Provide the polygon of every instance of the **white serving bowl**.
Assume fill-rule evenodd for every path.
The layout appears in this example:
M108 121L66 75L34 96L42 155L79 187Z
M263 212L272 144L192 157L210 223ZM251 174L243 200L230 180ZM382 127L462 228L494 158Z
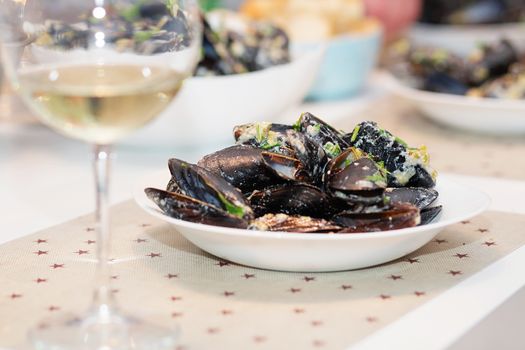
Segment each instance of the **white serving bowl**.
M157 118L123 142L129 145L154 146L175 146L180 145L189 146L217 144L233 140L232 129L234 125L257 121L275 121L288 109L302 102L314 82L324 54L323 48L300 55L289 63L254 72L235 75L215 77L193 77L185 82L181 91L172 104Z
M511 23L509 24L469 25L442 25L420 24L413 26L408 35L409 40L419 46L425 46L438 47L446 49L463 56L467 55L482 42L488 43L497 41L503 38L507 38L522 51L525 50L525 23Z
M148 199L144 192L144 188L151 187L164 188L170 177L168 172L153 173L139 181L134 190L135 200L146 212L170 224L187 239L200 248L218 257L241 264L264 269L303 272L322 272L347 270L368 267L394 260L412 252L429 242L442 230L448 226L470 218L482 212L488 207L490 200L486 195L474 189L460 185L450 180L445 176L440 176L436 189L441 193L437 203L443 205L443 211L438 221L427 225L392 231L352 234L310 234L271 232L263 232L198 224L172 218L161 212L153 202Z
M489 98L483 98L432 92L411 88L392 75L388 74L384 76L385 85L395 94L416 106L423 114L439 123L463 130L498 135L514 135L525 134L525 100L513 100Z

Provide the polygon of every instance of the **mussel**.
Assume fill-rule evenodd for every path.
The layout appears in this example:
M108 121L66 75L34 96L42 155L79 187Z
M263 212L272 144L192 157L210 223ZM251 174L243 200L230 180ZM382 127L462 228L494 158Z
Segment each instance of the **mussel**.
M301 183L290 183L257 190L250 194L248 198L256 216L261 216L270 213L282 213L292 215L310 216L320 218L328 218L336 212L340 206L339 202L332 198L320 189L312 185Z
M325 179L325 186L328 192L336 197L346 201L350 204L360 203L368 205L376 204L383 201L383 193L387 185L387 174L385 168L374 161L363 152L356 148L350 147L329 163Z
M254 217L253 211L240 191L222 178L199 166L187 163L178 159L169 159L169 167L172 177L168 187L175 188L177 192L172 192L151 188L145 190L146 194L167 214L176 218L196 222L213 224L222 226L245 227Z
M395 136L389 132L381 128L374 122L367 121L359 124L354 128L353 132L345 135L345 139L353 146L360 149L372 156L375 160L383 162L385 167L388 172L388 185L394 187L400 187L405 186L430 188L435 186L435 178L437 174L429 165L429 157L425 147L415 148L409 147L406 142Z
M225 179L232 185L238 188L244 193L249 193L254 190L285 182L289 180L293 180L302 181L307 179L308 175L302 164L297 159L276 153L268 152L262 149L244 145L235 145L205 156L198 163L198 165Z
M371 232L383 231L406 228L415 226L419 224L421 220L420 216L419 209L413 205L408 203L394 203L384 208L378 207L378 211L369 211L358 213L351 211L342 212L337 214L332 218L334 222L344 227L339 233L348 233Z
M303 133L307 137L319 145L325 150L326 154L329 158L337 157L342 151L349 147L349 145L343 138L343 134L322 120L307 112L302 114L294 126L294 129Z

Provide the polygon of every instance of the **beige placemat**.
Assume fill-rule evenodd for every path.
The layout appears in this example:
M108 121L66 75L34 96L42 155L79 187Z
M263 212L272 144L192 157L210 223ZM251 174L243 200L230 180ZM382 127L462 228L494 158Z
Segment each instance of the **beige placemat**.
M433 241L409 256L388 264L364 270L333 273L289 273L260 270L229 263L210 256L188 242L169 225L151 217L130 201L113 207L114 259L113 263L114 289L120 304L129 312L147 314L165 325L179 324L182 330L180 349L342 349L390 323L525 243L525 216L507 213L490 212L447 229ZM0 246L0 346L22 347L28 327L44 317L70 311L82 311L89 301L91 279L94 269L95 236L90 215Z
M358 116L339 121L336 127L351 131L356 121L365 120L373 120L414 146L424 144L428 147L431 157L431 163L436 170L443 172L450 172L469 175L525 180L525 135L517 136L493 136L457 130L438 124L422 115L411 105L395 97L389 97L376 102L367 110L358 114Z

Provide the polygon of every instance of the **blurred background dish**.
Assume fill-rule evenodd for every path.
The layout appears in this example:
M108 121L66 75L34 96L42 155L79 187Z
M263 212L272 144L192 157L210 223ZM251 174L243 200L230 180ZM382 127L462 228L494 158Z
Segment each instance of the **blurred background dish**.
M472 97L425 91L413 88L405 84L392 75L383 76L383 83L390 88L393 93L413 104L425 115L438 123L466 131L497 135L521 135L525 133L525 101Z
M511 41L520 49L525 49L525 0L424 0L419 24L413 27L409 34L409 39L416 44L421 45L434 46L446 49L460 55L466 55L474 49L481 39L484 43L490 43L505 38Z
M276 120L289 108L301 103L314 82L324 54L322 49L291 58L291 62L255 72L223 76L195 77L187 80L177 99L157 119L123 142L128 145L151 147L189 146L219 144L231 141L231 126L253 121Z
M365 2L361 0L250 0L243 2L240 12L252 18L269 20L281 26L290 36L293 51L301 54L323 45L327 45L327 51L317 79L312 89L308 95L308 99L319 100L338 99L354 95L363 88L372 70L375 66L379 54L382 30L378 21L366 15L366 9Z

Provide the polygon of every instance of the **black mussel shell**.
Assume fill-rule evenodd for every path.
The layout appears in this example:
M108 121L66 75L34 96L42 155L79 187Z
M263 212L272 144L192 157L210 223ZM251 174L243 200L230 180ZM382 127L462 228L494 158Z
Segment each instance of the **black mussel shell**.
M248 203L240 191L221 177L199 166L187 163L178 159L172 158L168 163L172 178L171 182L175 182L181 193L187 196L204 202L248 220L253 219L253 212Z
M208 203L180 194L153 188L146 188L145 193L152 201L156 203L163 212L174 218L197 223L219 226L241 228L247 228L248 221L228 213Z
M391 187L401 187L405 186L430 188L435 186L434 173L427 164L424 164L427 156L424 150L419 150L410 149L405 142L384 129L379 128L375 122L368 121L358 124L351 133L344 136L350 142L352 146L362 150L371 156L377 161L382 161L388 173L388 185ZM414 154L421 153L418 157Z
M333 158L337 156L350 145L343 139L343 134L322 120L309 113L303 113L298 121L294 126L295 129L303 133L307 137L320 146L325 150L326 154L329 158Z
M413 187L403 187L399 188L387 188L385 191L385 196L389 198L392 203L403 202L412 204L421 209L425 208L432 204L438 197L438 192L434 189L421 188Z
M306 216L293 216L281 213L279 214L267 214L252 221L248 228L253 230L266 231L292 232L301 233L332 233L340 230L341 227L327 220L314 218Z
M440 206L428 207L421 209L420 213L421 219L420 225L425 225L430 223L436 219L442 211L442 205L438 205Z
M458 79L457 79L445 73L439 72L434 72L427 76L424 80L423 85L423 89L429 91L434 92L451 94L458 95L465 95L470 87Z
M277 153L267 152L262 152L261 155L263 160L267 167L275 172L280 178L291 181L310 182L311 178L308 172L304 167L304 166L298 159L282 155Z
M254 190L285 182L285 180L277 175L273 170L269 168L263 159L262 154L264 150L250 146L244 145L235 145L205 156L198 162L198 165L223 178L232 185L238 188L244 193L248 193Z
M375 204L383 201L382 195L386 186L386 174L375 161L369 158L362 152L354 148L349 148L329 163L325 181L326 188L336 197L347 201L353 203Z
M303 165L312 180L316 185L321 186L326 166L329 160L324 149L318 144L314 142L303 134L292 129L286 130L287 141L288 145L294 151L294 155Z
M518 53L512 44L507 40L502 40L492 45L484 46L481 50L481 55L473 59L474 62L469 62L467 73L467 80L470 85L478 86L490 79L507 73L509 66L518 61Z
M298 215L309 216L319 218L328 218L336 212L339 204L335 203L333 199L316 187L307 184L293 183L271 187L261 190L254 191L248 198L256 217L271 213L282 213L290 215Z
M419 209L413 205L408 203L394 203L387 208L379 211L358 213L345 211L335 215L332 219L335 223L344 227L339 233L348 233L371 232L383 231L399 229L417 226L420 222L420 216Z

